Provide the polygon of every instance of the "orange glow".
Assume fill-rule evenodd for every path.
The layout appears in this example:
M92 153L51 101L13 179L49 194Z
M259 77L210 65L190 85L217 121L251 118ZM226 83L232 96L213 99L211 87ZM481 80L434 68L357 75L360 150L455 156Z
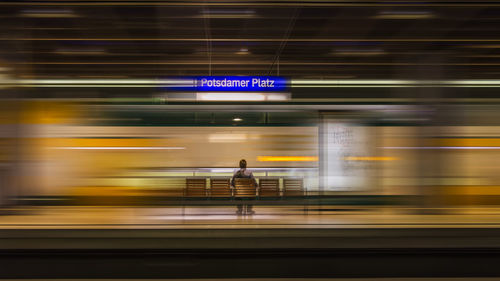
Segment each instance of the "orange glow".
M257 160L261 162L291 162L296 161L307 162L311 162L318 161L318 157L314 156L259 156L258 155Z

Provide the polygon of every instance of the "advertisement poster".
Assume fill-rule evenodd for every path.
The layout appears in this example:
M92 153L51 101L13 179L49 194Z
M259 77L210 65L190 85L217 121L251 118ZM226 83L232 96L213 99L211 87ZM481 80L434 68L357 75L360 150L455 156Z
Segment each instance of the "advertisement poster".
M362 157L368 155L368 139L366 127L344 120L337 120L326 118L323 123L322 138L322 164L321 162L323 191L356 191L364 188L367 180L366 161L357 161Z

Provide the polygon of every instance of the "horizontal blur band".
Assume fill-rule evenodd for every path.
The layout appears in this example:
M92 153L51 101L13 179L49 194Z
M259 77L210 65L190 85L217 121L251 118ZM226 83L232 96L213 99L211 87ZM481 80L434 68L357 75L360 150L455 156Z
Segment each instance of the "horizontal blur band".
M323 80L307 79L292 79L288 82L290 87L295 88L329 88L336 87L340 88L351 87L467 87L500 87L500 80L488 79L490 80L370 80L348 79L327 79ZM56 88L61 87L82 87L86 88L91 87L151 87L177 86L179 85L190 86L181 78L174 78L172 79L0 79L0 86L9 87L52 87ZM197 91L194 87L192 91Z
M500 150L500 146L492 147L494 146L428 146L424 147L383 147L383 149L391 149L412 150L419 150L417 149L428 150L438 149L449 150Z
M314 156L259 156L258 155L257 160L261 162L297 162L313 162L318 161L318 157Z
M346 157L345 160L350 161L394 161L399 159L396 157Z
M186 148L184 147L52 147L52 149L73 150L181 150Z

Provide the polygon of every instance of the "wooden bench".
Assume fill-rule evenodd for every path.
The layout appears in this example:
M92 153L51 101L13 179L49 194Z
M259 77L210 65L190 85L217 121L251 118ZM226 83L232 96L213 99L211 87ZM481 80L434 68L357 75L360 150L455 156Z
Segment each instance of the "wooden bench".
M210 197L232 197L232 190L230 184L230 178L224 177L211 177L210 180Z
M279 181L279 177L268 177L264 178L259 178L259 197L280 197Z
M205 197L207 196L206 187L206 178L204 177L187 177L186 180L184 195L186 197Z
M206 178L204 177L187 177L185 183L184 194L182 202L182 213L184 216L185 212L185 198L207 198L206 182Z
M303 178L295 177L289 177L283 179L283 195L284 197L289 196L304 196L304 191Z
M247 198L256 197L257 195L257 187L255 186L254 179L248 178L235 178L234 181L234 194L233 194L235 198Z

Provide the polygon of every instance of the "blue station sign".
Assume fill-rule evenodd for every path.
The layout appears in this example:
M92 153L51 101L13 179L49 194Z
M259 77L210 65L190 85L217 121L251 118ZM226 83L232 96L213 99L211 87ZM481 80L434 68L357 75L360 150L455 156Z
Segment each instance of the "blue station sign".
M219 92L223 91L232 92L278 92L287 91L289 87L287 79L283 77L273 76L194 76L188 77L176 78L181 80L181 84L166 87L171 89L204 92Z
M196 89L199 91L251 91L255 92L264 91L283 91L287 90L287 83L286 79L282 77L266 76L243 76L245 77L237 76L201 76L196 78Z

